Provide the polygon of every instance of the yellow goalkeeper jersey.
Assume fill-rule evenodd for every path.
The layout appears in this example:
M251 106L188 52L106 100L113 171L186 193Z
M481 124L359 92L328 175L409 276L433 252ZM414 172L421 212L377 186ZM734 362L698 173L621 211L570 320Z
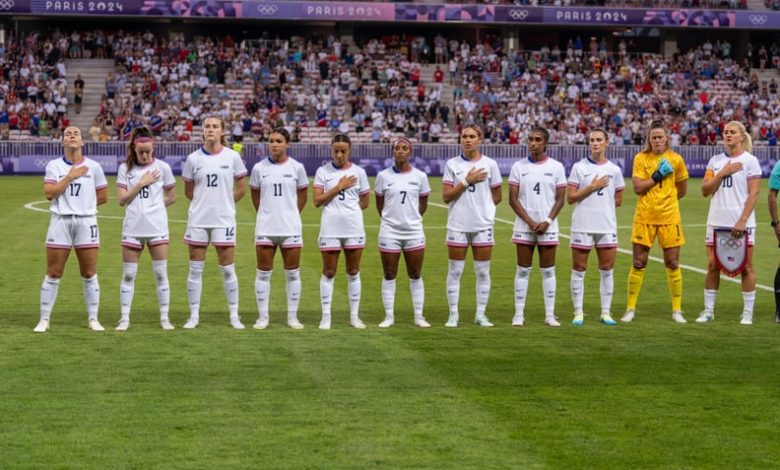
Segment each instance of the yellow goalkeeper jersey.
M671 164L674 169L673 173L664 178L661 182L653 186L649 191L642 195L638 199L633 222L656 225L680 224L680 216L676 184L689 178L687 168L681 155L671 150L667 151L660 155L656 155L651 152L641 152L634 157L632 176L642 179L651 179L653 174L662 158L666 158Z

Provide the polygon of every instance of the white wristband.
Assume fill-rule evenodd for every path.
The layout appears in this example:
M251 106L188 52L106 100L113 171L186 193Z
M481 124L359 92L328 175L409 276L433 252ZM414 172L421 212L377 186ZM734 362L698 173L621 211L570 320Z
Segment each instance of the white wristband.
M464 177L460 182L463 186L465 188L467 188L471 185L466 181L468 180Z
M544 219L544 223L545 221L548 225L552 225L553 221L551 218L548 217Z

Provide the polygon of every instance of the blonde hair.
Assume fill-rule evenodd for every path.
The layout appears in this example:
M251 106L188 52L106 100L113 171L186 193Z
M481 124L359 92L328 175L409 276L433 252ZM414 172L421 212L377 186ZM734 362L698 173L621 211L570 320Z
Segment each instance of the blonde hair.
M643 151L647 153L652 153L652 146L650 142L650 134L653 130L660 129L664 131L666 138L666 145L664 151L670 150L670 140L669 131L661 120L656 120L651 122L650 126L646 134L645 141L645 147Z
M751 135L747 132L746 128L742 122L733 120L728 122L724 127L732 126L736 127L739 132L743 138L743 142L742 144L745 151L752 153L753 146L752 141Z
M218 121L221 129L223 132L220 137L220 144L224 147L228 147L228 143L227 138L225 132L226 130L224 122L221 118L216 115L210 115L203 119L202 123L205 124L206 120L210 119L214 119Z

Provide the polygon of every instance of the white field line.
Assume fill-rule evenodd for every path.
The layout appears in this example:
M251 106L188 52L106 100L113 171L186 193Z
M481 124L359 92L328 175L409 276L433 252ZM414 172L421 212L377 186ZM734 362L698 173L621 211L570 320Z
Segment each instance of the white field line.
M683 264L679 264L681 268L690 271L704 275L706 274L706 270L696 267ZM721 274L721 279L726 281L740 284L741 280L738 278L732 278ZM774 293L774 288L766 285L756 284L756 288ZM514 221L503 219L496 217L495 221L510 225L514 225ZM621 253L629 255L633 257L633 252L630 250L618 247L617 251ZM649 256L649 260L651 260L662 264L664 263L663 259L655 256ZM429 205L445 209L448 207L442 204L429 202ZM559 232L559 236L570 240L570 236L564 234ZM695 225L684 225L687 227L703 227L703 224L697 224Z

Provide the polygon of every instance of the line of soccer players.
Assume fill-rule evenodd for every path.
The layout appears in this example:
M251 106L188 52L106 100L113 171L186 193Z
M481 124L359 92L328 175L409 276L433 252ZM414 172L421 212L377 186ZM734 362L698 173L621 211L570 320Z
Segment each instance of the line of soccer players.
M558 215L566 199L573 206L571 228L573 325L583 325L584 278L589 254L595 247L599 268L602 324L615 325L611 310L614 282L613 270L618 246L616 209L622 202L624 183L621 169L607 158L608 133L601 128L589 132L590 156L574 164L567 180L563 164L546 156L549 133L537 125L528 134L528 156L514 163L509 176L509 203L515 214L512 240L516 247L515 310L511 325L524 326L526 301L534 251L538 251L547 326L561 326L554 312L556 289L555 256L559 240ZM190 316L183 328L197 328L206 250L210 243L215 247L233 329L244 329L239 317L238 284L234 264L236 232L235 205L244 195L247 170L238 153L228 148L222 120L210 116L203 122L203 147L189 155L182 170L186 197L191 201L184 240L189 249L188 295ZM98 243L97 206L107 201L107 181L99 164L83 156L81 130L70 126L63 135L64 157L47 164L44 187L52 215L46 239L47 272L41 288L40 320L34 331L47 331L59 284L71 248L75 248L83 281L90 329L103 331L98 319L99 289L96 271ZM470 245L476 277L476 325L493 326L485 313L491 287L490 264L493 246L496 205L500 203L502 180L496 161L480 152L482 133L478 125L466 125L460 133L462 153L446 162L443 177L443 201L448 204L447 237L449 263L445 287L450 314L445 326L458 327L460 282ZM269 325L269 301L273 259L278 248L282 254L286 282L288 327L302 329L297 313L301 294L300 255L303 243L300 213L307 202L308 180L303 165L286 155L290 134L281 127L270 134L269 157L254 165L249 179L251 198L257 213L255 236L257 267L255 284L258 318L253 328L262 329ZM688 174L683 158L669 148L669 134L662 122L655 121L647 132L646 146L633 160L632 186L638 197L632 230L633 262L629 272L627 308L621 322L633 321L650 250L656 238L663 250L674 321L683 324L680 249L685 242L677 201L686 195ZM128 330L138 264L144 245L149 247L157 288L161 327L170 330L167 268L168 226L166 207L175 202L175 180L169 165L154 158L153 134L147 128L137 128L130 135L127 158L117 173L117 198L125 210L122 234L123 272L120 291L121 318L116 330ZM729 228L731 245L748 244L741 272L744 305L740 323L752 324L756 280L752 264L755 223L754 207L759 194L761 167L752 153L752 140L742 124L732 120L723 129L725 151L710 159L702 184L702 195L711 198L705 242L709 261L705 282L704 307L696 322L712 321L720 275L715 228ZM318 241L323 267L320 281L321 329L330 329L332 296L340 252L345 255L351 326L366 328L359 316L361 293L360 263L365 240L362 211L369 206L369 184L366 171L350 162L351 142L348 134L336 134L331 141L332 161L316 170L313 191L314 206L323 208ZM416 326L431 327L423 316L424 286L421 278L425 244L422 220L431 191L426 174L410 165L413 143L403 138L393 142L393 166L378 173L375 183L376 206L381 218L379 245L384 275L381 294L386 316L379 328L393 326L396 277L401 254L405 258ZM770 215L779 243L780 237L776 200L780 184L780 163L770 179ZM780 284L780 268L774 283Z

